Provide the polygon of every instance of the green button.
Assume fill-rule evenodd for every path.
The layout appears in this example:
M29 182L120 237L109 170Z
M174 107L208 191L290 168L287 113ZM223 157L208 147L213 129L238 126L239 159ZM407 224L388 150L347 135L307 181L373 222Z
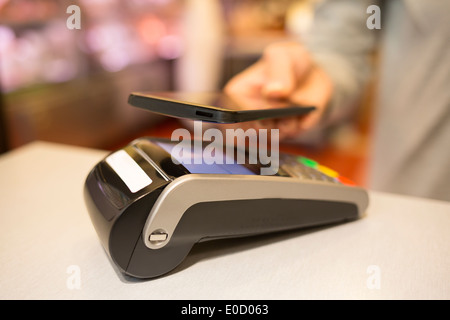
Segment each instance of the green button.
M315 168L317 168L318 164L316 161L303 157L298 157L297 160L298 161L304 165L308 167Z

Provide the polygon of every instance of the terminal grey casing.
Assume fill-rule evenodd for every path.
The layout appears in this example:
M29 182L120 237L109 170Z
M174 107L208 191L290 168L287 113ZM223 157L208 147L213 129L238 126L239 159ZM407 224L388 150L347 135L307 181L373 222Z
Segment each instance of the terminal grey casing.
M151 138L142 138L134 141L122 149L142 168L152 181L149 185L136 192L131 192L117 174L104 159L95 166L87 177L84 190L85 201L92 221L105 251L122 273L139 278L151 278L160 276L172 270L182 262L196 242L231 237L239 237L337 223L356 219L362 216L368 204L368 196L365 189L321 181L303 181L292 177L278 176L207 174L191 174L181 165L174 164L169 154L156 145Z

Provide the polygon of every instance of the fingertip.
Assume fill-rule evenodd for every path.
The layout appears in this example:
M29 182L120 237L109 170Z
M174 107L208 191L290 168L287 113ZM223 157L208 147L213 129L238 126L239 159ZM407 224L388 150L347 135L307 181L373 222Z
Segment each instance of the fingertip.
M299 128L303 131L309 130L310 129L315 126L318 122L319 117L316 115L313 114L305 116L300 120L299 124Z
M285 132L288 136L294 135L296 133L297 129L297 124L295 120L296 119L283 119L278 122L280 130L281 131Z
M263 91L264 95L268 97L275 98L285 97L287 94L287 88L282 83L278 82L270 82L264 86Z

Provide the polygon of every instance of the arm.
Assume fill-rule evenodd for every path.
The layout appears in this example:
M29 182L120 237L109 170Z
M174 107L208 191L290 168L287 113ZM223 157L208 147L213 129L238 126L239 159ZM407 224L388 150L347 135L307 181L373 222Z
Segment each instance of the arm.
M327 109L327 120L332 121L351 111L359 97L371 74L371 67L370 54L374 49L377 43L378 31L367 29L366 22L369 16L366 11L371 4L380 5L380 1L366 0L326 0L317 5L314 23L310 32L304 40L304 45L310 53L314 62L327 74L333 84L333 93Z

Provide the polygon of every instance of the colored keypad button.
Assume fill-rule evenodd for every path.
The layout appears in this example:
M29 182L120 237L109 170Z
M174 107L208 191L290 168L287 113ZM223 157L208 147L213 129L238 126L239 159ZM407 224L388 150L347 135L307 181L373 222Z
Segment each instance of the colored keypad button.
M301 156L296 157L296 161L301 164L308 168L301 169L302 174L296 173L292 175L297 176L306 176L314 180L324 180L332 182L338 182L350 186L356 186L357 184L349 179L341 175L337 172L311 159Z
M356 186L356 183L349 179L343 176L340 176L336 179L339 179L337 180L343 184L351 186Z
M319 167L318 166L318 163L316 161L303 157L298 157L297 160L298 161L304 165L308 167L315 168Z
M324 174L334 178L338 177L340 175L337 172L325 166L321 165L319 165L317 169Z

